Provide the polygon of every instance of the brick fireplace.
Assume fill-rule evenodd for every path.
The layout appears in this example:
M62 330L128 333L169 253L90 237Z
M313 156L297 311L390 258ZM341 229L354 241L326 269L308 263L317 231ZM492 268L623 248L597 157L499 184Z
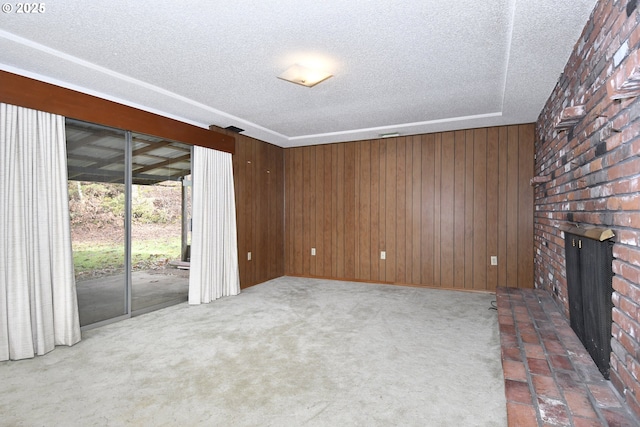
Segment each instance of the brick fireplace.
M569 319L569 303L563 229L574 226L607 228L613 230L613 280L610 373L611 381L636 415L640 415L640 147L640 17L637 1L599 0L555 88L540 115L536 125L535 189L535 287L549 291Z

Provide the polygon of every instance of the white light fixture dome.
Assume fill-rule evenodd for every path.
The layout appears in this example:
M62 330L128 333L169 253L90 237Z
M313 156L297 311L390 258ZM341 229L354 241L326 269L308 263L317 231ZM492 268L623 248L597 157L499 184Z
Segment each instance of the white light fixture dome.
M277 77L277 78L307 87L312 87L325 80L333 76L332 74L319 70L313 69L296 64L294 64Z

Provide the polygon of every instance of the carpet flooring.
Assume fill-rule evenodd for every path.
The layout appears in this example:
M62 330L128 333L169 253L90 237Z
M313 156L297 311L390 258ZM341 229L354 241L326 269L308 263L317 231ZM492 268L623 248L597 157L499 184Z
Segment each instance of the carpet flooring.
M0 362L0 425L23 426L126 426L171 426L175 425L232 426L507 426L506 407L496 310L489 310L495 295L382 285L283 277L244 290L239 296L224 298L207 305L193 306L181 304L82 333L83 341L72 347L58 347L47 355L28 360Z

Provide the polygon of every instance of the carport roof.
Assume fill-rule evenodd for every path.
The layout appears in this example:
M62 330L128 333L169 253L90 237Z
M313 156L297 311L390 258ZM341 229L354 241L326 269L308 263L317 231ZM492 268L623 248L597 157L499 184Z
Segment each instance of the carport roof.
M117 183L124 183L125 163L125 132L117 129L108 128L88 123L67 119L66 128L68 175L68 180L81 181ZM191 173L191 146L186 144L142 134L132 133L132 174L133 184L150 185L169 180L177 180Z

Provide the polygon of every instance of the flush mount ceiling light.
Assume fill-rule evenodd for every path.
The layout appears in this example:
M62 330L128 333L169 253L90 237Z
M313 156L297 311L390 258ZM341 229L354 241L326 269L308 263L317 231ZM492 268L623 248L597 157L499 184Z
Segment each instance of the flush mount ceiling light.
M293 83L308 87L312 87L325 80L333 76L330 73L305 67L298 64L295 64L278 76L278 78Z

